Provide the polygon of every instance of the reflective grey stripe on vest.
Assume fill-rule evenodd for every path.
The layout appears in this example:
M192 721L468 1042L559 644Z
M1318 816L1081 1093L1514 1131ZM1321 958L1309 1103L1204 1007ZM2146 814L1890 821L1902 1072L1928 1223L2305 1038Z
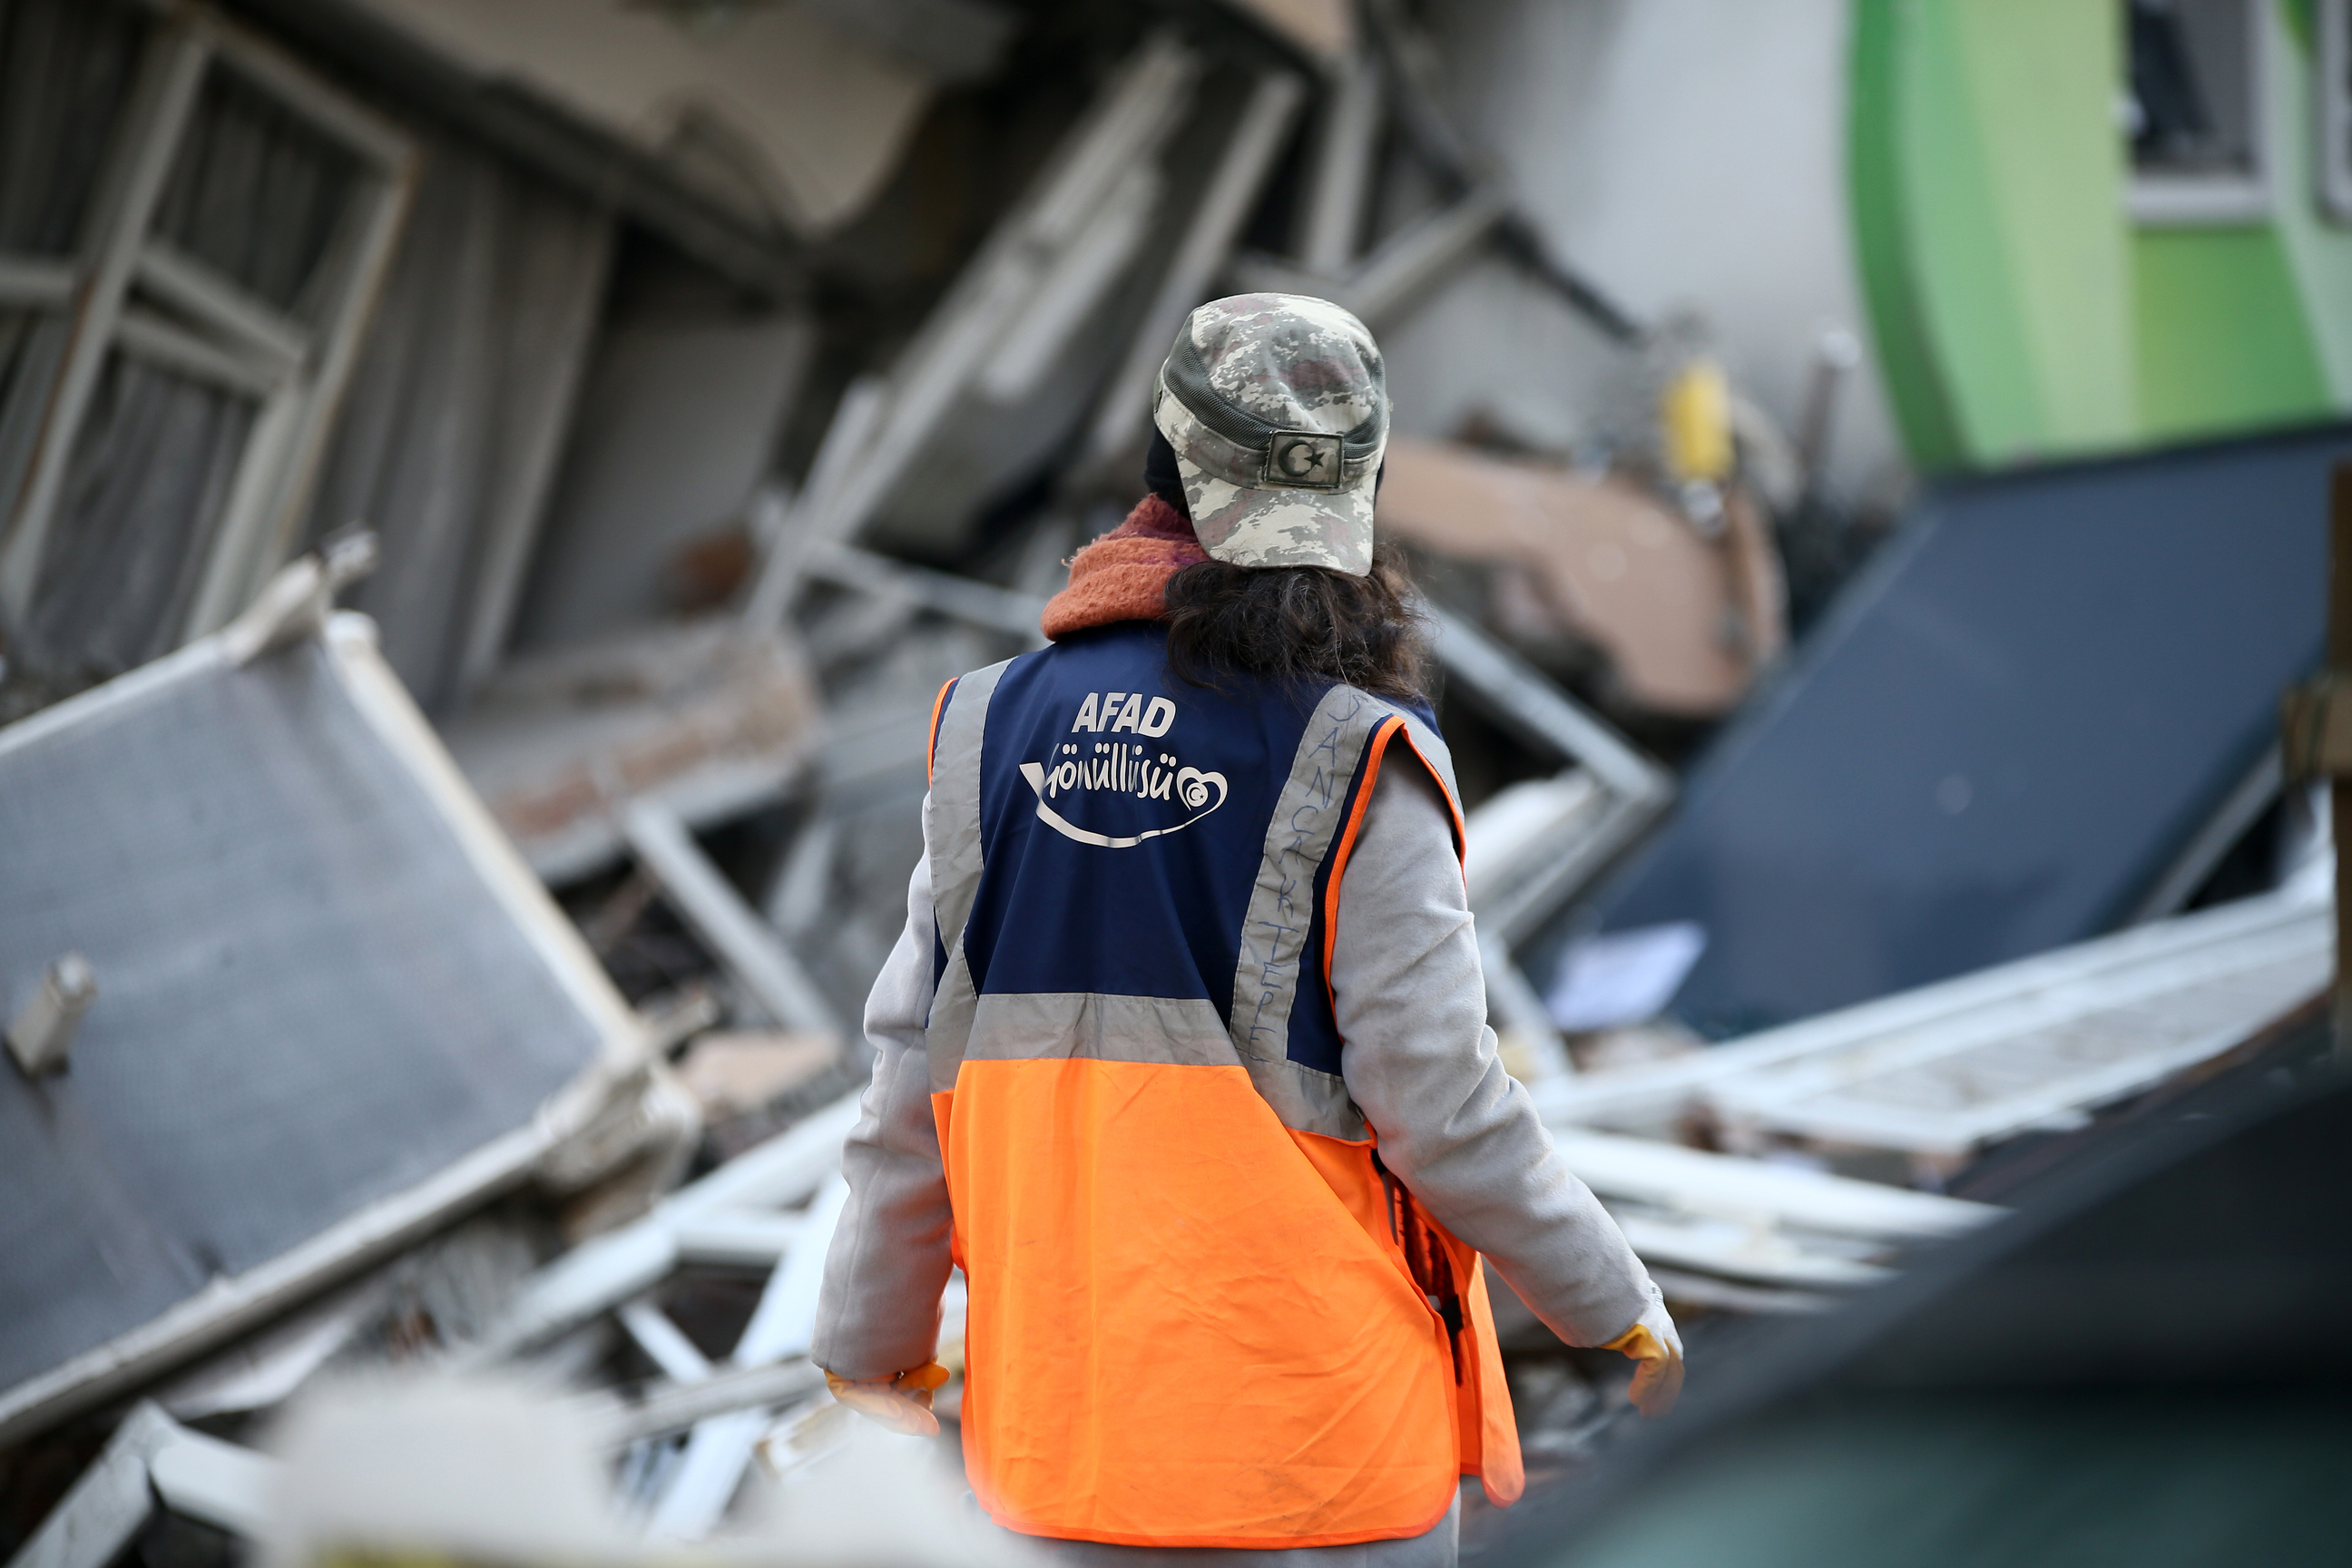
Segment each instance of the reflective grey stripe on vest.
M984 868L981 813L982 747L990 702L1009 660L961 677L940 714L933 751L930 798L930 870L935 918L948 961L933 997L926 1040L935 1084L944 1060L950 1086L971 1028L975 991L964 952L963 938Z
M1214 1005L1206 1000L1077 993L989 994L979 997L962 1054L962 1060L1081 1059L1185 1066L1238 1066L1227 1027ZM933 1091L952 1089L958 1066L932 1056Z
M1352 687L1333 688L1308 718L1268 827L1260 868L1242 931L1230 1026L1209 1001L1077 993L976 994L962 942L983 867L980 813L981 745L989 703L1004 668L1002 664L961 679L939 722L931 795L931 867L935 912L949 958L932 1003L927 1040L933 1091L951 1090L963 1060L1075 1059L1245 1067L1257 1091L1286 1127L1358 1142L1370 1133L1340 1078L1287 1059L1288 1025L1313 913L1315 881L1345 817L1350 790L1371 735L1391 718L1404 717L1416 744L1453 795L1450 755L1434 733L1410 715Z
M1356 1142L1367 1137L1365 1125L1339 1077L1298 1067L1287 1059L1289 1023L1314 911L1315 880L1346 815L1349 793L1371 734L1398 710L1355 688L1340 686L1327 693L1309 718L1268 827L1260 869L1242 931L1231 1016L1233 1044L1260 1091L1287 1127Z

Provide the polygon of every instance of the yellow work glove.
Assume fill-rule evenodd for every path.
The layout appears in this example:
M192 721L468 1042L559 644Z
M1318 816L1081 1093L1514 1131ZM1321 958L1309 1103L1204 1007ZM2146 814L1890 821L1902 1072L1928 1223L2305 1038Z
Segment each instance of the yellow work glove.
M1675 1405L1684 1379L1683 1351L1677 1330L1662 1300L1654 1298L1651 1305L1627 1331L1601 1348L1622 1352L1639 1363L1627 1396L1646 1418L1659 1418L1668 1414Z
M827 1371L827 1385L836 1402L898 1434L922 1436L936 1436L940 1429L938 1419L929 1407L935 1390L949 1381L951 1374L935 1361L888 1378L849 1381Z

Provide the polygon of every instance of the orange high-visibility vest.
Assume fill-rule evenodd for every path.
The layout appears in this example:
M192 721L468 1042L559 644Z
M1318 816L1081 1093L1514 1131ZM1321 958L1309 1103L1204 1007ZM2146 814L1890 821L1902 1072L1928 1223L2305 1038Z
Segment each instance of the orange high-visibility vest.
M963 1439L974 1494L1000 1524L1033 1534L1141 1545L1272 1549L1414 1536L1442 1521L1465 1473L1507 1505L1522 1488L1517 1445L1477 1256L1430 1218L1380 1163L1376 1139L1346 1093L1327 970L1347 859L1382 762L1426 767L1454 801L1447 755L1428 718L1357 690L1206 692L1168 679L1161 628L1133 623L1094 631L950 683L935 708L929 855L939 936L928 1046L958 1262L969 1280Z

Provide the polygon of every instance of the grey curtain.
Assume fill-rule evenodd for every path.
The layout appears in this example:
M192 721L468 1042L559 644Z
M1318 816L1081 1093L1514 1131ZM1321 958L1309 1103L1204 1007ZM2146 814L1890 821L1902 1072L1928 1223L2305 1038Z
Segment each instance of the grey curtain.
M0 0L0 254L59 258L71 255L123 103L131 89L151 19L128 0ZM67 322L60 315L0 309L0 524L16 494L65 342ZM0 718L19 706L0 699Z
M356 159L301 119L243 81L233 70L208 71L202 97L154 215L152 231L280 310L310 320L329 268L321 265L347 213L361 173Z
M614 235L611 216L494 159L444 140L428 141L417 194L311 507L313 536L356 521L378 531L380 567L352 598L380 623L385 656L426 708L446 711L500 654L599 312Z
M7 650L16 707L51 700L159 656L173 646L257 411L251 398L113 353L75 434L30 616ZM211 71L177 149L152 228L280 308L299 309L314 293L337 226L348 210L356 172L348 156L226 70ZM69 0L0 0L9 58L1 63L0 243L59 255L81 241L82 215L115 141L146 26L129 7ZM0 370L9 392L0 452L20 465L54 381L56 322L43 321L15 335L22 367Z
M382 623L386 654L422 700L444 707L499 653L601 303L614 230L610 216L467 147L425 134L425 157L410 216L312 493L310 535L359 521L379 531L383 563L356 599ZM114 354L76 438L30 623L14 630L0 710L22 711L165 652L175 640L257 410L250 400ZM281 309L311 320L357 170L344 151L227 70L211 71L154 217L154 231ZM65 256L80 242L88 205L117 134L152 20L127 0L0 0L0 252ZM7 504L44 412L63 337L60 318L0 311L0 507Z
M42 678L52 700L161 656L174 647L214 523L220 516L257 407L250 400L117 354L110 354L76 439L44 557L33 615L11 657Z
M0 308L0 527L4 527L39 428L39 416L65 341L65 320L56 314Z
M152 24L147 11L124 0L0 0L0 251L61 257L71 250L116 124L135 77L142 47Z

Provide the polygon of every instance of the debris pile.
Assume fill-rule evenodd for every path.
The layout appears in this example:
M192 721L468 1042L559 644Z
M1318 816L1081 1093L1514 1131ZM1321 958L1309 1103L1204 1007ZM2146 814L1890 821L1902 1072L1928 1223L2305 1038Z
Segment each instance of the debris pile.
M860 1447L806 1358L866 1051L863 999L904 922L934 696L948 679L1031 647L1069 555L1135 500L1152 374L1190 308L1245 288L1324 294L1399 338L1500 269L1580 345L1572 429L1498 397L1418 426L1403 355L1380 518L1414 561L1467 805L1465 875L1505 1060L1682 1313L1703 1368L1710 1321L1817 1311L2004 1213L1967 1194L1972 1168L2239 1053L2319 994L2333 970L2327 840L2270 746L2273 700L2316 656L2315 478L2346 446L2339 431L1941 487L1853 574L1889 521L1826 479L1832 411L1860 347L1832 330L1785 422L1732 377L1701 319L1643 320L1580 271L1452 114L1427 18L1399 0L1107 6L955 0L751 5L22 0L0 6L0 167L47 166L39 201L1 200L0 585L0 1551L15 1568L183 1567L383 1523L289 1477L368 1459L362 1409L411 1460L436 1422L515 1434L468 1460L495 1474L547 1443L550 1512L604 1522L516 1551L599 1561L779 1531L817 1562L845 1527L814 1500L929 1450ZM1493 1279L1532 1468L1556 1474L1607 1446L1626 1370L1562 1347ZM421 1544L501 1553L461 1521ZM961 1372L959 1278L940 1359Z

